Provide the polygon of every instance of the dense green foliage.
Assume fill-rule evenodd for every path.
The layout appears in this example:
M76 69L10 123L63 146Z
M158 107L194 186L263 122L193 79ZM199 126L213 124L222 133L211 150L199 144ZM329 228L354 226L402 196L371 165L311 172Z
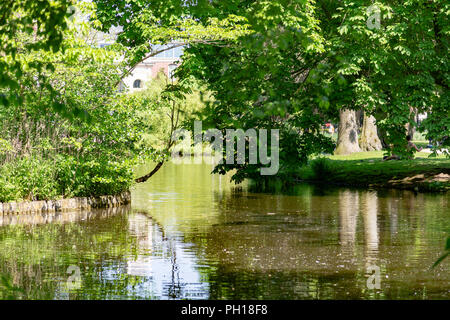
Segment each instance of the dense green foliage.
M450 157L449 64L449 3L442 0L370 1L369 0L2 0L0 4L0 202L122 193L138 181L133 172L134 165L150 160L158 163L157 168L168 160L175 142L171 137L178 128L192 128L193 120L203 120L203 129L216 128L225 133L229 129L280 129L280 168L275 179L260 176L261 164L218 164L213 172L225 174L231 171L235 183L251 177L257 187L302 180L359 187L398 187L416 191L449 191L448 174L450 174L449 159L420 159L382 162L378 153L376 159L329 159L322 155L333 151L334 140L323 132L322 123L336 120L341 109L360 110L361 114L374 116L385 141L391 148L386 153L400 155L403 159L413 159L414 149L409 149L405 138L407 126L416 127L439 150ZM100 220L98 225L47 224L31 233L27 226L3 229L0 235L0 298L54 297L55 283L38 277L50 271L57 278L65 276L66 267L83 260L85 253L91 270L86 268L85 282L98 290L79 297L114 298L139 287L146 279L129 275L113 281L113 294L102 288L111 282L103 275L116 262L126 265L129 253L137 255L139 242L126 230L131 226L125 215L114 216L109 227ZM141 61L158 53L156 45L186 46L181 67L176 72L177 81L171 81L161 74L143 90L132 94L118 92L118 85ZM241 223L255 218L254 211L262 203L264 217L276 215L266 209L273 207L273 198L267 197L267 208L258 196L235 202L251 201L239 210L229 210L235 203L225 197L214 219L231 217L233 221L219 221L205 239L196 236L200 250L215 246L223 253L224 239L236 240L236 252L247 260L249 248L219 228L220 225L241 225L246 236L257 224ZM236 274L216 268L210 275L212 297L238 297L242 288L221 286L241 277L243 268ZM111 27L122 27L114 44L98 48L98 36L105 37ZM400 213L407 230L417 230L417 243L421 242L421 229L413 227L416 222L409 213L410 203ZM75 3L89 15L88 21L76 20L69 9ZM183 223L176 224L189 231L191 222L197 228L201 221L186 214ZM435 263L436 266L450 255L450 239L447 239L444 253ZM252 269L258 286L267 273ZM326 219L336 224L331 208L324 209ZM269 281L264 289L249 287L270 297ZM257 247L265 249L270 238L265 235ZM427 117L418 127L415 116L426 113ZM285 216L292 234L301 234ZM284 265L292 265L292 255L285 255ZM280 231L274 237L275 248L280 246ZM439 204L433 204L433 214L441 215ZM306 241L293 241L296 243L311 243L310 230ZM314 197L299 207L312 206ZM21 245L8 240L15 237ZM1 275L12 273L15 279ZM324 224L323 218L313 224ZM273 278L284 278L281 272ZM299 216L304 229L304 217Z
M333 151L334 142L320 130L323 123L336 118L340 108L361 110L376 117L378 127L386 133L386 142L393 146L386 152L404 155L414 152L406 147L405 124L415 125L415 114L427 112L428 117L419 128L439 150L449 146L448 91L448 4L440 1L375 2L367 1L288 0L228 1L116 1L98 0L80 5L89 10L90 21L72 25L67 1L22 1L10 8L6 8L1 31L2 41L7 44L2 50L2 103L0 108L2 180L1 191L4 200L18 198L38 199L58 195L80 195L116 192L129 188L132 180L131 166L139 158L147 157L160 162L166 160L173 145L172 132L194 118L194 113L202 109L196 117L204 121L204 130L213 127L223 131L229 128L280 129L280 177L294 172L313 156ZM118 94L115 86L144 58L155 53L153 45L171 42L188 46L177 74L178 83L160 83L144 93L129 96ZM233 179L238 182L246 178L260 179L260 165L248 164L248 157L245 164L220 164L214 170L221 173L236 169ZM107 48L97 48L91 26L106 32L113 26L122 28L115 44ZM212 93L205 109L201 107L200 97L184 99L200 81L202 89ZM369 25L374 22L379 14L379 25Z
M125 97L119 95L114 85L122 73L124 66L119 59L122 52L120 46L99 49L92 41L91 30L88 23L80 23L66 31L61 45L64 50L54 53L43 50L36 52L24 49L16 58L21 61L33 60L38 56L44 62L55 66L49 71L40 71L50 85L36 81L38 75L34 69L25 68L14 77L20 87L20 104L12 104L0 108L1 151L0 156L0 202L16 199L45 199L60 196L81 196L117 193L129 189L133 176L131 166L139 153L136 147L140 132L133 116L134 109L130 108ZM16 40L24 48L35 39L21 33ZM56 111L54 90L57 90L57 97Z
M203 107L199 89L186 89L182 91L162 75L148 85L146 90L133 94L118 92L116 85L128 68L125 48L118 44L99 49L97 42L98 33L91 28L95 21L80 21L77 17L64 32L60 51L52 52L43 49L35 52L26 47L37 40L23 32L18 35L17 43L24 49L15 55L17 60L25 62L37 59L52 67L48 70L41 70L40 76L44 76L47 82L41 83L36 69L24 67L22 72L13 76L20 87L19 104L0 105L0 202L22 199L37 200L64 197L116 194L129 189L134 182L133 166L141 161L168 159L172 132L182 126L189 115ZM81 8L95 17L89 4ZM101 37L108 38L105 33Z
M67 19L72 17L73 13L70 7L73 1L69 0L52 1L48 0L5 0L0 3L0 87L0 105L7 106L11 104L18 105L23 104L23 96L19 79L24 72L32 70L41 84L46 86L56 95L44 72L53 70L54 66L50 61L41 58L39 54L42 50L56 52L60 50L63 40L63 33L67 26ZM22 55L24 51L36 54L27 56L32 59L25 59ZM26 37L33 41L22 42L18 39Z
M212 1L200 0L193 3L178 0L164 1L141 1L128 5L128 1L116 1L112 7L109 1L98 0L98 17L103 26L120 25L125 29L120 38L121 43L139 54L139 49L153 41L167 42L180 39L190 43L178 73L182 84L188 85L191 76L202 80L214 96L214 102L206 109L201 118L213 128L277 128L281 130L280 149L281 174L305 163L311 155L333 150L332 141L320 133L320 124L336 118L339 108L362 110L376 117L377 124L386 134L385 141L393 147L386 152L407 156L414 151L407 149L405 124L416 125L414 115L427 112L428 116L419 129L435 142L436 149L448 147L450 130L448 112L448 25L449 5L441 1L374 2L370 1L308 1L304 0ZM247 177L257 178L258 168L247 163L243 165L219 165L216 172L238 169L234 179L240 181ZM233 17L235 32L223 38L207 31L213 19L228 21ZM191 37L184 37L186 16L193 20ZM199 42L198 31L204 31ZM380 20L377 26L377 13Z
M126 98L128 105L132 105L135 111L134 116L137 123L146 124L142 128L137 146L142 156L155 162L166 161L170 158L171 152L171 148L174 143L172 138L175 131L182 128L189 129L190 121L195 115L203 110L206 101L210 99L209 94L196 84L194 84L189 88L179 86L175 81L171 81L163 72L160 72L155 79L148 83L144 89L127 95Z
M318 1L322 6L322 29L327 31L326 37L330 39L328 77L341 75L345 80L341 88L348 92L344 100L341 93L336 98L340 102L356 108L360 107L376 117L378 126L387 132L387 143L393 144L393 153L400 155L407 155L413 152L406 150L405 125L409 123L415 126L414 114L428 113L428 117L419 129L423 132L427 131L426 138L441 143L441 147L447 147L449 142L447 138L450 132L448 107L449 65L448 59L449 39L448 19L449 15L449 4L442 1L426 1L416 0L407 2L389 1L372 3L368 1ZM375 12L379 12L379 26L369 27L368 21ZM330 26L327 21L333 21Z

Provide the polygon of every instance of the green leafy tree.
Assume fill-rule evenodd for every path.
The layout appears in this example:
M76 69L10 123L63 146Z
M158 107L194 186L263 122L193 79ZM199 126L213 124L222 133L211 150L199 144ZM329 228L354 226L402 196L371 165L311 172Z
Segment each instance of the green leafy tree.
M5 0L0 3L0 98L0 104L7 106L11 104L22 104L21 85L18 80L26 70L34 70L38 81L42 84L51 87L43 73L47 70L51 71L55 68L50 62L40 59L38 54L32 59L26 60L22 59L21 53L25 51L37 53L43 51L59 52L63 41L63 33L67 26L67 19L74 14L69 8L75 2L70 0ZM24 37L29 39L25 42L21 41Z
M197 44L215 44L220 46L225 45L228 41L232 42L240 36L250 33L249 27L246 18L226 11L222 4L218 10L213 10L220 15L208 14L210 9L214 9L217 4L212 4L208 1L201 0L194 3L176 0L164 1L151 1L147 0L130 2L125 0L119 1L99 0L95 1L96 7L95 19L99 24L99 30L107 32L113 27L118 27L122 29L117 38L117 42L127 48L125 58L128 68L122 75L122 79L130 74L139 63L163 51L182 46ZM189 85L184 78L179 83L167 87L164 91L163 99L171 104L171 121L174 125L177 118L178 109L176 100L183 100L182 95L190 91ZM165 160L160 159L154 169L147 174L137 179L136 182L144 182L160 169ZM170 137L164 148L166 156L173 144ZM163 50L156 46L162 44L171 44ZM170 133L174 131L178 124L171 127Z
M126 68L122 58L124 51L122 46L114 45L104 48L99 48L94 40L91 22L74 21L65 32L60 51L52 52L43 49L39 51L26 50L26 44L31 41L27 34L23 34L15 40L24 48L16 57L19 61L33 61L37 59L46 64L54 66L51 70L41 70L40 75L46 79L45 84L38 80L38 72L33 68L27 68L19 75L15 75L15 81L19 84L21 104L0 107L0 129L2 133L1 147L5 150L0 156L0 202L18 199L47 199L59 196L78 196L115 194L129 189L134 179L132 168L140 156L140 150L136 149L144 125L137 122L136 111L115 86ZM91 9L89 3L85 9Z
M440 1L374 2L366 0L350 1L307 1L303 0L247 1L161 1L118 2L112 6L110 1L96 1L98 18L104 29L118 24L124 28L118 39L133 52L133 61L151 51L151 43L165 43L178 40L190 44L177 75L186 86L191 76L203 81L214 96L214 103L205 109L202 120L222 130L229 128L281 128L280 174L305 163L311 155L330 151L333 147L332 142L320 133L321 122L336 118L339 110L361 110L368 116L374 116L378 127L386 134L385 140L391 147L386 152L409 157L414 153L406 147L406 126L415 126L413 112L429 114L419 130L426 131L427 138L438 142L441 149L448 145L448 122L448 4ZM217 173L237 168L236 181L257 176L257 167L247 164L216 167ZM218 36L210 33L215 25L212 21L219 21L225 31Z
M156 162L156 166L148 173L143 176L137 178L135 182L145 182L159 170L170 157L172 149L175 143L172 136L180 129L190 129L190 119L204 108L205 102L210 98L203 88L194 83L191 87L180 86L175 80L169 80L167 76L161 71L157 77L149 82L144 90L133 93L126 96L127 105L133 105L136 110L134 115L138 121L135 122L145 125L140 130L140 137L136 147L143 159Z
M450 129L448 125L448 25L449 5L441 1L409 1L405 2L391 1L378 2L364 1L343 1L339 2L317 1L321 6L321 27L328 42L329 75L344 78L343 87L349 94L337 96L339 103L354 109L362 109L375 116L379 127L387 133L387 142L393 146L388 152L409 157L413 151L406 148L406 125L416 126L411 110L421 113L428 113L428 117L418 130L427 132L427 139L441 142L443 147L449 143L447 137Z

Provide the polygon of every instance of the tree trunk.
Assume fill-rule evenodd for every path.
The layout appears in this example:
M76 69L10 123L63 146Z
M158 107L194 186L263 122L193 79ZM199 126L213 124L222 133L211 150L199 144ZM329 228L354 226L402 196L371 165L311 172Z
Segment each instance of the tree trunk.
M364 121L364 111L361 109L355 111L356 122L359 130L360 129L363 127Z
M164 161L160 161L151 172L139 178L135 179L135 182L140 183L146 182L151 176L152 176L161 168L164 163Z
M358 143L358 129L355 112L354 110L344 109L340 109L340 117L338 133L338 138L337 147L334 153L337 155L345 155L350 154L356 152L360 152L361 150Z
M415 130L416 132L415 127L415 126L410 123L408 123L407 126L407 134L412 137L410 138L412 139L414 138Z
M409 115L410 121L406 125L407 134L413 139L414 137L416 121L417 108L410 107L410 117Z
M376 121L374 116L368 115L364 112L364 119L361 133L360 142L360 146L362 151L373 151L382 149L382 145L377 133L377 128L375 122Z
M377 127L377 133L379 138L381 142L381 144L383 149L387 149L389 148L389 144L387 142L387 134L385 130L380 128L381 127Z

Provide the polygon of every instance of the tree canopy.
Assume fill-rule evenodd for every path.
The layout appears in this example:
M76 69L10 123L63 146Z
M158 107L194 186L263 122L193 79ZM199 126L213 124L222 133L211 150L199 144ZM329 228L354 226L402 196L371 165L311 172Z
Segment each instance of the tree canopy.
M320 134L320 124L328 119L335 118L339 109L363 110L369 115L374 115L378 126L387 132L387 143L392 145L388 152L403 155L410 153L406 147L405 126L409 123L416 125L414 115L427 112L428 117L418 129L425 132L428 139L439 142L437 148L447 147L449 142L448 80L448 26L449 4L441 1L336 1L317 0L235 1L115 1L97 0L98 18L104 28L121 25L123 29L118 41L142 54L150 49L150 43L163 43L181 39L189 45L177 75L184 81L192 76L205 82L214 95L215 102L208 107L202 118L218 128L281 128L281 147L282 169L305 162L310 155L333 150L332 142ZM216 170L238 169L237 180L254 175L256 169L249 165L239 167L225 166ZM215 29L217 20L222 28Z
M67 26L67 20L75 13L69 9L74 2L70 0L61 0L57 1L47 0L7 0L0 3L0 85L0 103L6 105L13 103L18 104L23 103L23 97L20 93L21 86L20 79L23 73L32 70L37 70L37 80L43 85L49 85L41 72L45 70L54 70L54 66L46 61L41 60L38 54L33 55L31 59L24 59L23 52L29 52L37 53L41 50L55 52L59 51L63 40L63 33ZM28 41L21 41L26 37Z
M222 130L229 128L280 129L280 146L281 174L293 166L301 166L313 155L332 151L334 147L332 140L320 133L323 122L336 119L340 109L363 110L366 115L375 117L376 125L385 132L389 154L407 155L413 152L407 148L405 128L408 124L416 126L416 114L428 113L418 129L434 142L435 150L448 148L450 127L448 88L449 78L448 72L449 4L438 0L385 1L275 0L240 1L180 0L95 0L87 6L93 7L88 19L98 29L107 33L112 27L118 28L117 46L121 46L123 62L121 73L113 72L116 84L144 59L158 52L155 45L168 44L186 47L181 67L177 71L178 83L170 88L173 92L185 93L193 82L200 80L213 97L199 117L206 124ZM48 90L48 104L62 114L84 117L88 110L79 106L76 95L60 94L65 86L54 87L57 83L49 75L56 71L55 65L61 62L42 53L51 51L64 53L64 31L71 13L72 1L24 1L3 2L0 35L2 42L1 63L1 103L21 105L28 99L32 101L35 95L27 89L32 83ZM259 168L246 162L242 165L216 167L217 173L237 168L236 181L257 176ZM70 61L73 57L65 54L64 59ZM90 53L85 47L82 55Z

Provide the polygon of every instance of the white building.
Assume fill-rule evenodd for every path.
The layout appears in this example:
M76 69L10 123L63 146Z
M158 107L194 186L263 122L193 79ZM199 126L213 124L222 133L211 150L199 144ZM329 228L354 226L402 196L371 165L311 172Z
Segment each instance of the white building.
M174 71L179 64L183 53L183 47L181 46L175 48L169 49L145 60L136 66L130 74L130 75L123 79L123 83L129 91L133 92L145 88L145 84L155 78L160 71L167 75L170 79ZM158 51L173 46L173 43L168 45L160 46L154 46L153 50ZM123 86L119 89L123 90Z

